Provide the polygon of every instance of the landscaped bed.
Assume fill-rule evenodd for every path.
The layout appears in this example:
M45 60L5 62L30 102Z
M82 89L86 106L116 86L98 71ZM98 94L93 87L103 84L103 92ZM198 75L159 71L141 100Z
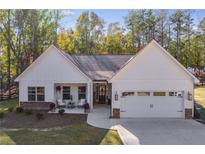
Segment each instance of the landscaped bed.
M31 115L27 115L23 112L24 113L19 113L13 112L5 114L5 117L3 118L2 127L7 128L47 128L60 127L64 126L71 125L86 123L87 115L85 114L79 115L81 114L66 114L62 115L56 114L47 113L47 111L32 111L32 113ZM36 116L39 113L43 115L42 119L38 120Z
M58 145L75 144L79 145L83 144L84 145L89 144L93 145L100 144L123 144L118 134L115 130L104 129L98 128L88 125L86 121L88 116L84 114L83 115L75 114L65 114L61 115L57 114L50 114L45 111L33 111L26 115L26 111L19 113L15 112L15 108L17 105L17 100L13 100L8 102L6 101L0 104L0 112L4 111L4 117L0 121L0 144L23 144L42 145L40 144L48 145L53 144ZM43 114L43 118L39 119L36 116L38 113ZM9 112L9 107L14 107L14 112Z

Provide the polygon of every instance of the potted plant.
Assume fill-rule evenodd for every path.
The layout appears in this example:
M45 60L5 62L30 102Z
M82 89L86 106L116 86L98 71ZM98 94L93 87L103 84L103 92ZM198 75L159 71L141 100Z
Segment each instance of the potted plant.
M54 113L55 109L55 105L56 107L55 103L51 103L49 106L51 112L52 110Z
M63 115L65 112L65 110L63 109L61 109L57 112L61 115Z
M85 114L86 113L88 113L90 109L88 102L87 104L86 102L83 106Z

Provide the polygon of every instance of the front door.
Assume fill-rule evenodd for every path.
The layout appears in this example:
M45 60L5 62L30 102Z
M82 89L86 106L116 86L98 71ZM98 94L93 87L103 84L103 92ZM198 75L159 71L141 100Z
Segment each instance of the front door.
M100 84L99 87L99 103L105 103L106 101L106 85L104 84Z

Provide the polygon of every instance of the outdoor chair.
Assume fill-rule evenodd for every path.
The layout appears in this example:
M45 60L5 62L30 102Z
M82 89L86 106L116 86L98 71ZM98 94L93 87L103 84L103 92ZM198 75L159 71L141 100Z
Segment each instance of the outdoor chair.
M77 105L78 108L82 108L83 106L86 102L86 100L84 99L80 99Z
M62 100L58 99L57 101L58 107L66 107L66 102L65 104Z

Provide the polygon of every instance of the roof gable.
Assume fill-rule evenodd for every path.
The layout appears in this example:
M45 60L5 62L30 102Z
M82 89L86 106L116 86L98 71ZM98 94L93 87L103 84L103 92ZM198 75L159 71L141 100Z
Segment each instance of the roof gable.
M171 71L180 77L184 74L192 79L193 79L194 82L198 82L198 79L195 77L189 72L171 55L154 40L153 39L150 43L141 50L131 59L109 80L109 82L111 82L115 80L121 76L126 74L130 68L136 66L134 69L136 69L137 66L138 68L141 67L137 65L145 65L147 67L151 67L141 71L141 73L142 74L138 74L138 78L141 75L143 79L150 75L150 72L147 71L150 70L153 66L153 72L154 70L154 65L156 69L156 70L162 68L163 68L163 62L160 66L160 59L158 60L157 59L156 55L152 53L155 50L160 52L158 53L164 56L161 60L165 62L165 63L168 61L172 62L168 64L174 65L173 66ZM144 55L148 57L144 57L144 61L141 61L141 57L142 59ZM150 61L154 62L150 64L149 61ZM135 71L139 73L139 70ZM171 69L169 68L171 67L167 68L167 69ZM143 73L144 75L144 76L142 75ZM157 61L152 61L155 60ZM158 64L159 66L156 65ZM164 70L166 71L168 70ZM151 53L148 53L149 52ZM148 55L145 55L146 54ZM166 59L168 60L165 60ZM163 69L162 70L163 72ZM173 77L173 74L172 75Z
M48 65L47 64L48 69L53 67L57 67L56 64L56 60L58 60L54 57L58 57L62 58L61 60L66 62L68 65L72 66L74 70L73 71L75 70L85 78L87 78L89 80L91 79L85 74L70 60L66 57L65 56L60 50L53 45L51 45L48 49L39 56L32 64L28 66L26 70L19 75L19 76L14 80L18 82L19 81L26 76L29 72L32 73L37 66L39 70L42 69L39 67L44 67L45 63L44 65L40 63L43 63L49 58L51 58L48 61L50 60L50 65L52 65L52 67L51 67ZM52 57L49 57L49 56L52 52L57 54ZM47 70L46 68L42 68L45 70L41 70L42 74L43 74L44 71L48 71ZM60 70L62 70L62 67L63 69L65 65L64 63L64 66L61 66ZM47 76L48 79L51 76ZM46 59L45 59L47 56L48 58ZM58 71L58 70L59 69L55 70ZM50 72L52 72L51 70ZM45 73L44 75L46 75ZM42 66L39 66L40 65Z

